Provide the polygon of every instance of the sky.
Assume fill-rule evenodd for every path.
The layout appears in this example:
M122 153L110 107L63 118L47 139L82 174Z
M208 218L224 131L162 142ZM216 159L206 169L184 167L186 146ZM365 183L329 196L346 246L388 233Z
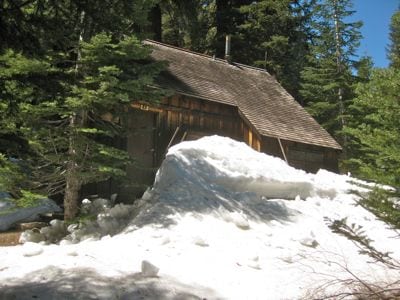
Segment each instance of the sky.
M400 0L353 0L355 12L354 19L363 21L363 26L361 30L363 37L358 53L358 55L363 56L368 55L372 57L374 62L374 67L387 67L389 62L388 62L387 57L386 48L389 43L389 29L390 19L393 14L400 6Z

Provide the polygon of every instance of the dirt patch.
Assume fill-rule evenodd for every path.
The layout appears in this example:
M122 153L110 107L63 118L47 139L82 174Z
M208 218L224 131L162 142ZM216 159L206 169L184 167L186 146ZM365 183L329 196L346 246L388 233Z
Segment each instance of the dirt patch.
M3 246L14 246L19 244L19 239L22 232L23 231L10 231L6 232L0 233L0 247Z

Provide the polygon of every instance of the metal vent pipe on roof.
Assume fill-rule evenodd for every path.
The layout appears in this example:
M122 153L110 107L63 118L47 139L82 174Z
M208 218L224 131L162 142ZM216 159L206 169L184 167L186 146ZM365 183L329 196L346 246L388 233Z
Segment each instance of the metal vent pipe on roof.
M225 52L225 60L229 62L230 61L230 57L231 43L231 37L230 35L226 35Z

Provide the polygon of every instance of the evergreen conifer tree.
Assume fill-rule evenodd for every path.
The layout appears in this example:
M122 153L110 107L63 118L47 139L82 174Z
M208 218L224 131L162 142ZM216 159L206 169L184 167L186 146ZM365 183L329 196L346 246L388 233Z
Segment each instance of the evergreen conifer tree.
M397 58L396 49L400 49L400 39L395 38L399 32L398 20L399 12L396 12L392 18L390 30L391 42L389 50L389 56L391 59L390 67L383 69L377 69L373 70L369 80L359 83L357 87L357 96L351 108L353 113L353 119L346 131L351 137L353 141L352 146L352 155L346 163L357 175L383 183L393 185L399 188L400 182L400 157L398 149L400 148L400 123L399 119L400 105L398 98L400 91L400 69L397 63Z
M359 30L361 26L361 22L347 22L347 18L355 12L350 9L352 5L351 0L325 0L318 4L313 27L315 36L312 41L312 52L309 58L309 65L302 71L302 87L301 92L306 106L308 110L334 137L338 138L344 148L344 154L346 154L347 146L347 138L343 131L346 126L348 118L348 109L354 95L354 85L355 79L352 74L352 70L355 65L353 59L361 37Z
M395 68L399 70L400 70L400 10L397 10L393 15L391 19L390 28L390 40L391 42L388 49L388 56L390 60L390 65Z
M387 69L377 69L373 71L371 78L369 82L359 84L357 91L357 96L352 106L352 110L358 113L354 115L354 122L350 123L351 127L347 127L347 132L357 144L357 152L348 162L354 172L363 178L375 180L379 182L396 186L400 186L400 151L400 117L399 119L400 105L398 98L400 91L400 72L392 67Z
M180 47L200 52L206 52L210 48L210 44L213 38L213 27L210 25L213 23L212 14L215 5L213 1L205 0L190 0L170 1L165 0L161 2L162 20L162 38L163 42Z
M238 32L236 35L237 50L235 45L235 56L241 62L265 69L277 77L278 81L297 99L299 99L299 90L300 72L304 68L309 50L308 42L310 33L309 29L312 13L315 5L315 1L299 1L287 0L283 1L269 0L263 0L261 1L250 1L250 3L240 7L240 11L242 15L243 23L238 25Z
M100 180L108 176L122 175L128 159L126 153L113 147L111 138L121 131L124 110L129 101L137 99L153 101L160 93L148 87L161 68L161 64L152 62L148 58L150 51L135 38L131 37L134 32L145 36L144 28L148 25L147 13L157 1L128 1L124 0L86 1L6 1L1 2L2 13L0 22L3 26L0 30L0 40L8 42L0 45L0 85L2 89L0 110L7 116L0 123L0 138L10 131L14 131L25 141L29 141L29 147L32 152L28 157L32 167L31 182L32 186L49 194L64 192L65 219L71 219L76 215L80 187L86 183ZM9 148L2 150L2 165L6 172L9 165L3 163L5 157L15 156L15 151ZM114 116L113 120L103 118L106 112ZM18 32L11 40L10 32ZM20 18L14 23L15 16Z

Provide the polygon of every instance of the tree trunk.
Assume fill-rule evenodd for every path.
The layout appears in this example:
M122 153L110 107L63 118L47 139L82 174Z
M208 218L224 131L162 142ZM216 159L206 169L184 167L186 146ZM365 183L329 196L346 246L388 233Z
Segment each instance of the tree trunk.
M216 0L216 32L215 51L215 55L219 58L224 58L225 48L225 36L229 33L229 29L231 20L229 15L231 7L229 0Z
M77 142L76 128L83 125L85 121L84 114L82 110L70 116L69 129L69 137L68 160L66 170L66 184L64 198L64 220L72 220L78 215L78 205L79 195L82 183L79 173L79 162L78 164L79 152ZM75 68L75 76L78 77L79 65L81 58L81 52L80 45L83 39L85 12L81 11L80 27L81 25L77 49L77 56Z
M69 161L67 167L65 195L64 196L64 220L70 220L74 219L77 215L78 211L78 204L79 194L81 187L81 182L79 178L78 172L78 165L71 156ZM73 151L72 149L69 150Z
M79 155L77 147L77 137L75 132L78 121L79 122L77 114L73 114L70 118L70 124L69 122L70 131L69 144L68 155L68 159L66 171L66 185L64 199L64 220L70 220L75 218L78 212L78 207L79 193L82 185L81 180L79 174L79 168L78 159Z
M158 4L153 7L149 13L149 19L151 28L150 29L152 36L153 40L161 42L162 38L162 18L161 9L159 4Z
M339 20L337 4L337 0L333 0L334 8L334 14L335 34L336 54L335 52L336 58L337 71L339 78L343 72L342 57L341 38L341 34L339 26ZM344 116L345 112L345 107L343 99L343 88L340 86L337 93L338 95L339 117L341 130L345 129L346 123ZM346 160L347 140L347 135L343 133L342 147L343 145L343 155Z

